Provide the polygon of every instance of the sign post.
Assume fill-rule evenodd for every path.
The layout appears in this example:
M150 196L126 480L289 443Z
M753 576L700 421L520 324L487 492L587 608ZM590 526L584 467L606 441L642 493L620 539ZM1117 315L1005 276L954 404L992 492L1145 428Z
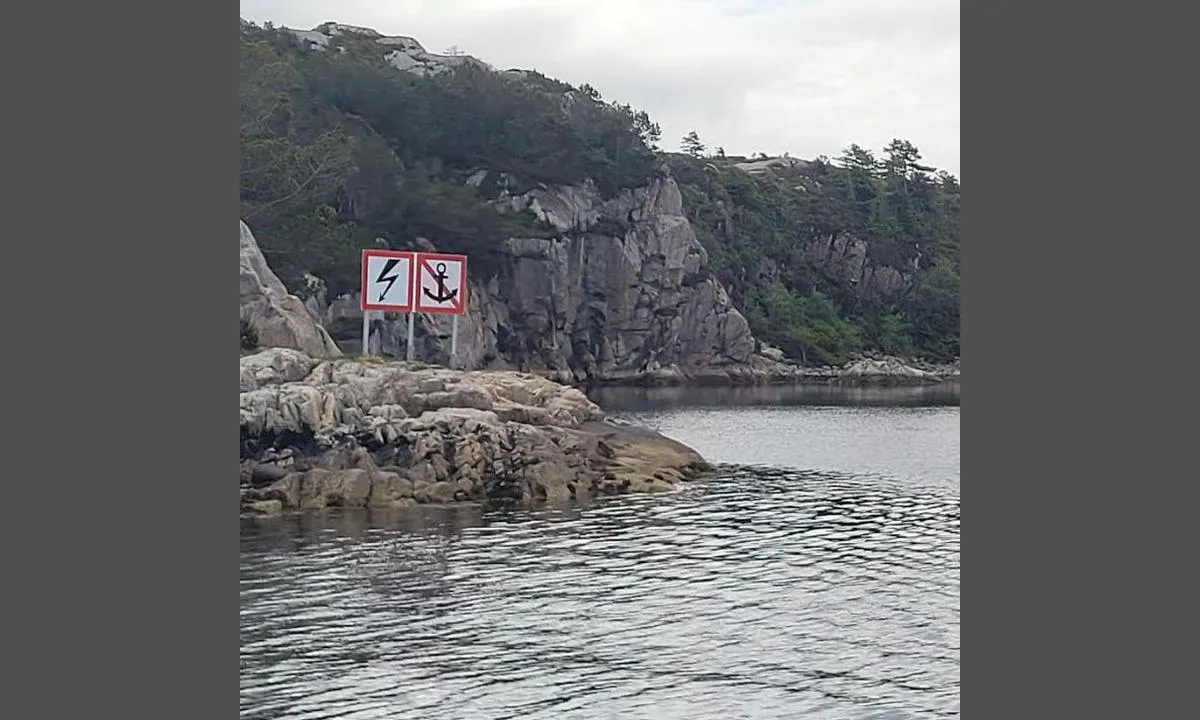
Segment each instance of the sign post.
M416 274L414 306L416 312L431 314L447 314L452 315L449 366L453 369L457 350L457 333L458 317L466 312L467 293L466 272L467 256L438 253L417 253L416 258Z
M454 366L457 353L457 336L458 318L466 312L467 291L466 274L467 257L462 255L369 249L363 251L360 307L363 313L362 341L364 357L370 355L370 313L398 312L407 314L406 360L414 360L415 317L417 313L451 315L450 367Z
M415 313L408 313L407 330L406 355L406 360L411 361L414 359L414 335Z
M363 251L360 302L360 307L363 313L363 342L362 355L370 356L369 337L369 319L371 311L408 313L410 317L409 352L411 356L413 299L413 282L414 252L368 249Z
M361 354L368 357L370 353L369 342L370 311L364 310L362 314L362 350Z

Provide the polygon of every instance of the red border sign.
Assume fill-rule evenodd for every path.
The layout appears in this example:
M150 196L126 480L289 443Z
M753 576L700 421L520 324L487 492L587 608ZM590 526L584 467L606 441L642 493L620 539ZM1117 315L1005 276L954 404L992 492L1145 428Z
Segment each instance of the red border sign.
M415 282L416 253L408 251L400 251L365 249L362 253L360 296L360 308L364 311L375 311L408 313L412 312ZM408 292L404 305L386 304L376 304L368 302L368 260L373 257L408 259Z
M414 303L416 311L421 313L459 315L465 314L467 299L467 256L463 255L436 253L417 253L412 286L414 294ZM459 262L459 291L449 307L440 306L428 307L422 306L421 281L421 271L423 266L431 275L436 275L436 271L430 263L437 260Z

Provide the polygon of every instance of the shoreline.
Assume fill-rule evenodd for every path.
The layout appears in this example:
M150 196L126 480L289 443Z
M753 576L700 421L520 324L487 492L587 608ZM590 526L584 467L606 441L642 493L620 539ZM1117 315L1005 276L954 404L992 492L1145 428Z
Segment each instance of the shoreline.
M567 382L550 374L509 371L461 371L423 363L372 357L314 358L294 349L270 348L240 356L240 516L270 516L330 508L402 509L419 505L518 505L528 507L586 503L601 497L644 492L666 492L711 473L712 465L691 448L650 429L613 420L586 393L604 390L799 388L910 389L960 383L958 368L941 374L912 367L894 359L858 361L843 368L802 368L777 364L686 372L673 367L634 376Z
M776 362L697 368L670 367L618 376L605 376L579 379L566 372L538 371L538 375L559 383L579 388L585 391L604 388L663 388L670 387L689 388L797 386L862 388L901 388L929 386L961 382L961 373L958 365L940 365L918 364L893 358L859 360L842 367L807 367Z
M448 366L420 360L409 361L394 357L380 356L342 355L340 359L377 365L392 363L402 363L414 368L466 373L506 373L535 377L586 392L595 389L766 387L800 387L893 388L932 387L945 384L961 382L961 372L956 364L937 365L893 358L859 360L842 367L813 367L774 362L692 368L667 367L621 375L611 375L580 378L566 370L501 368L480 370L453 369ZM275 348L264 348L249 354L243 353L243 357Z
M915 379L899 376L885 376L862 378L851 378L832 373L811 372L804 374L747 379L737 376L712 377L707 375L694 377L672 378L644 377L590 380L570 382L571 386L586 391L597 389L709 388L800 387L840 387L849 389L870 388L907 388L930 387L961 382L959 375L942 375L935 378Z

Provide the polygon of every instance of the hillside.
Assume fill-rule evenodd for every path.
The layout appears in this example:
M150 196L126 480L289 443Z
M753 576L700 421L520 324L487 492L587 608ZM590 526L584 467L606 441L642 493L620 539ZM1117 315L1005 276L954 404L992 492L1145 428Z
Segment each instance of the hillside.
M882 160L854 145L834 163L825 158L809 161L781 158L756 160L676 154L668 158L674 175L683 188L684 204L697 235L710 254L714 271L759 337L808 362L833 363L862 350L945 362L959 356L959 187L955 178L920 164L919 150L901 139L887 146Z
M550 368L578 376L632 374L663 365L745 364L756 347L751 332L800 361L834 364L864 350L945 360L958 355L958 187L954 179L920 166L916 148L895 142L881 163L854 147L841 162L758 161L709 155L694 141L685 153L662 153L659 129L644 112L604 100L589 86L574 87L531 71L498 71L470 56L429 54L416 40L331 24L300 32L243 24L240 67L242 219L251 226L266 259L290 291L307 300L338 341L356 330L338 327L340 296L356 291L359 251L383 240L395 248L435 247L471 254L472 297L481 297L480 314L466 325L466 353L480 367ZM426 349L436 347L441 327L426 318L417 332ZM384 348L395 334L380 330Z

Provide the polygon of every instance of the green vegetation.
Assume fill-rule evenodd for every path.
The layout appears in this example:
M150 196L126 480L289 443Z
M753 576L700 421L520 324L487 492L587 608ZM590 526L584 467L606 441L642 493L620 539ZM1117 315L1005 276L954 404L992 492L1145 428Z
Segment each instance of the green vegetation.
M240 350L248 352L252 352L258 349L259 341L259 336L256 328L252 322L246 318L240 318Z
M826 158L804 163L783 158L749 173L735 166L747 158L703 157L704 144L691 132L682 143L686 153L670 156L670 165L683 193L685 207L700 240L710 254L712 268L750 322L756 336L811 364L842 363L855 353L873 352L945 362L959 355L959 184L954 177L920 164L919 150L903 139L888 144L881 161L863 147L850 146L835 164Z
M712 261L712 267L761 338L810 363L840 363L856 352L878 352L946 361L959 353L959 187L955 178L920 165L917 149L900 140L886 148L883 161L853 145L842 158L747 174L719 147L711 158L695 132L683 139L683 154L659 153L660 130L644 112L604 100L587 84L577 88L533 72L498 73L471 63L428 78L395 70L383 58L387 48L362 35L340 34L330 41L328 50L313 50L288 31L243 25L240 55L241 217L250 224L271 267L292 291L303 292L305 271L325 279L331 296L357 289L360 251L383 238L394 248L415 248L419 236L435 239L441 248L472 254L471 273L484 278L500 268L500 252L507 237L550 236L554 232L529 213L497 212L496 200L525 192L539 183L576 184L590 178L606 196L650 182L664 158L680 184L687 212ZM480 170L488 171L480 183L466 181ZM853 264L856 253L865 254L866 263Z

